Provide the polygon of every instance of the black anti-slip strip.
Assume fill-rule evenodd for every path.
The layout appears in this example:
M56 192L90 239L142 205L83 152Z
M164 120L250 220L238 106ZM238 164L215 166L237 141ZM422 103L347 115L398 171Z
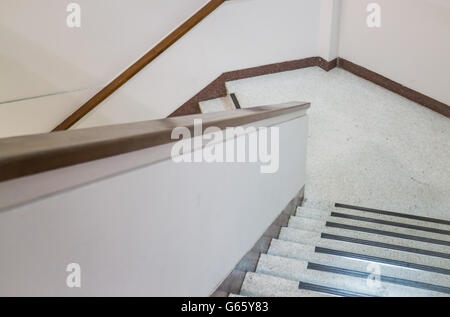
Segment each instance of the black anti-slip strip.
M335 288L318 285L304 282L300 281L299 284L299 289L313 291L328 294L346 297L372 297L371 295L348 291Z
M448 241L441 240L423 237L392 232L362 227L349 225L338 223L330 222L326 222L326 226L336 228L349 230L362 232L393 237L404 239L417 241L435 244L439 245L450 246L450 242Z
M426 227L407 224L402 223L371 218L351 215L334 212L331 212L331 216L336 217L347 219L360 221L379 224L386 225L395 226L410 229L441 234L448 235L450 235L450 231L433 228Z
M450 225L450 221L446 220L426 217L411 215L407 214L388 211L364 207L350 205L338 203L337 204L336 202L335 207L340 208L350 209L364 211L372 213L380 214L398 217L409 219L424 221L434 223L448 225Z
M385 264L414 269L430 272L443 274L450 275L450 270L442 268L412 263L406 262L404 261L394 260L372 256L343 251L335 250L327 248L317 247L315 249L316 254L317 253L338 256L355 259Z
M233 93L231 93L230 96L234 104L236 109L241 109L240 103L239 102L235 94Z
M380 275L380 281L404 286L433 291L450 294L450 288L448 287L436 285L420 282L403 279L382 275ZM313 270L337 274L365 279L366 279L372 274L370 273L336 267L325 265L313 263L308 263L307 268Z
M450 254L439 252L419 249L390 244L360 239L342 236L325 233L321 233L321 238L358 244L388 249L418 254L449 259L450 259Z

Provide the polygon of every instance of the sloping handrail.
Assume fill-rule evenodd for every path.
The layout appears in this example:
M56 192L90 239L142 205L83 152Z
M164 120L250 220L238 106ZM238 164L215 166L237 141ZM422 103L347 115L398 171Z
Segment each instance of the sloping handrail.
M304 102L290 102L290 103L272 106L264 106L212 113L199 114L146 121L58 132L14 137L0 139L0 182L55 169L96 160L160 145L176 142L172 137L172 130L177 127L186 127L194 134L194 119L201 119L203 130L209 127L216 127L223 130L229 127L236 127L271 118L290 115L298 117L305 115L311 104Z
M222 4L227 0L211 0L192 16L181 25L162 40L136 62L113 80L99 92L82 105L75 112L70 115L60 124L52 130L52 132L56 131L67 130L92 110L140 71L176 42Z

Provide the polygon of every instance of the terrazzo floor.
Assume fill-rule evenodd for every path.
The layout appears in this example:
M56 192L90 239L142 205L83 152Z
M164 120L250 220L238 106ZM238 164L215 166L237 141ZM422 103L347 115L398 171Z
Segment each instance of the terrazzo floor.
M444 219L450 219L450 120L443 116L363 79L341 69L335 69L327 73L318 67L309 68L226 83L229 93L236 93L242 108L262 105L275 104L291 101L309 101L312 105L309 111L309 132L307 162L306 201L313 207L316 201L321 208L324 204L338 202Z

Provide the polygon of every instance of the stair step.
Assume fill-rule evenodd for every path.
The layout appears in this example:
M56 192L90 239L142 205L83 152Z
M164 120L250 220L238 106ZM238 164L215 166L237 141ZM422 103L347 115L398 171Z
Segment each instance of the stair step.
M385 225L400 228L404 228L418 231L423 232L429 232L447 236L450 237L450 232L449 228L441 229L442 228L437 228L430 226L425 226L417 224L407 224L402 222L398 222L378 219L367 217L358 216L340 212L332 212L330 217L337 218L348 219L368 223L372 223L380 225ZM438 226L444 226L442 225L435 225Z
M333 266L340 268L348 269L357 271L366 272L368 268L368 264L372 262L352 258L315 252L315 247L309 245L286 241L282 240L274 239L267 254L277 256L312 262L319 264ZM398 266L378 263L382 274L390 277L407 280L413 280L422 283L431 284L446 287L450 287L450 275L442 274L419 270L409 267Z
M332 239L323 238L324 235L316 232L307 231L293 227L289 227L287 228L282 228L279 239L294 242L306 244L318 247L326 248L369 256L423 265L435 267L445 270L450 267L450 260L448 259L432 256L408 252L388 249L376 246L371 246L359 243L354 243Z
M307 198L305 198L302 203L302 206L314 209L325 210L332 210L334 207L334 202L330 201L323 201L311 200Z
M344 296L450 296L450 222L442 219L434 219L372 209L342 205L337 208L330 202L323 201L319 202L307 200L303 206L297 208L296 216L290 217L288 227L281 228L279 238L272 240L268 252L260 256L255 272L297 282L301 290ZM374 276L380 279L379 283L369 280ZM379 275L374 275L373 268L379 269Z
M295 216L304 216L308 218L320 220L324 220L329 217L331 216L331 211L324 210L311 208L310 207L298 206L296 212Z
M329 217L335 217L356 220L366 222L370 222L387 225L391 222L394 227L408 228L412 229L416 227L423 229L418 231L432 232L439 233L450 236L450 225L446 224L404 218L381 214L372 213L365 211L349 209L331 210L321 210L302 206L297 208L296 215L300 216L301 215L314 219L326 219Z
M299 282L259 273L249 273L246 274L241 290L241 295L255 297L328 297L330 295L313 291L299 289Z
M412 235L403 233L399 233L397 230L389 231L382 230L370 228L367 228L364 223L358 223L358 225L351 225L344 223L342 223L343 219L337 219L333 218L329 219L331 216L327 212L318 210L314 210L307 208L299 209L296 214L299 217L317 220L327 222L327 227L332 227L363 232L379 235L404 239L435 244L445 246L450 246L450 242L442 239L437 239L429 238L422 236L423 232L418 235ZM338 223L333 221L340 221Z
M422 216L411 214L394 212L390 211L382 210L371 208L336 203L334 207L337 210L349 210L362 211L367 214L376 215L380 215L391 216L395 219L404 221L409 220L414 221L419 223L436 224L442 224L450 227L450 219L441 219Z
M450 225L446 224L430 222L428 221L411 219L382 214L374 213L369 212L360 210L348 209L333 208L332 210L321 210L305 207L297 207L297 214L303 214L308 215L312 217L317 217L317 219L322 219L333 215L333 213L340 214L345 214L353 216L362 217L379 220L404 224L408 225L419 226L438 229L445 230L450 230Z
M423 297L450 296L450 288L441 287L433 285L420 285L422 288L407 286L405 285L418 285L413 281L409 281L394 279L384 275L378 288L368 284L367 279L368 273L347 269L341 269L334 266L319 264L312 261L298 260L270 255L261 255L256 272L275 276L296 281L300 281L317 285L326 286L342 290L372 296L395 297L402 296L419 296ZM390 282L395 281L395 283Z
M382 232L379 230L374 230L372 231L362 227L337 224L328 221L322 228L314 228L312 231L355 238L396 245L405 247L422 249L430 251L447 253L450 257L450 242L448 246L445 241L441 240L436 241L418 236L402 235L395 232ZM305 220L306 225L310 223L308 216L300 212L297 217L304 220L299 219L295 220L298 223Z
M218 112L223 111L232 110L236 109L236 108L230 96L228 94L227 96L209 100L199 102L199 106L202 113Z
M423 241L432 241L437 244L444 245L448 245L450 242L450 235L441 234L437 233L405 228L362 221L342 218L343 217L338 217L330 216L325 219L313 218L306 215L302 215L299 212L300 217L295 216L290 218L289 226L295 226L300 229L315 231L319 232L325 227L327 223L339 226L349 226L358 227L360 231L364 230L368 231L379 232L383 231L392 234L415 237L415 239L420 239ZM301 219L309 219L303 221L303 224Z

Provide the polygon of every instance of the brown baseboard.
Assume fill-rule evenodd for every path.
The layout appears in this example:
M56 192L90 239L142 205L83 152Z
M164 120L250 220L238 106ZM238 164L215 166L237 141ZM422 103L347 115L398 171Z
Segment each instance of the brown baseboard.
M338 58L338 67L350 72L360 77L370 81L382 87L400 95L410 100L428 108L445 116L450 118L450 106L447 105L441 102L402 85L368 69L353 63L343 58Z
M168 117L173 117L192 114L200 113L199 102L216 98L225 97L227 93L225 83L231 81L249 78L288 71L311 67L318 66L327 71L331 70L337 66L337 59L329 62L320 57L312 57L302 59L266 65L245 69L232 71L224 73L221 75L175 111Z
M337 67L344 69L360 77L370 81L378 85L445 116L450 118L450 106L402 85L370 70L342 58L337 58L331 61L328 61L320 57L311 57L308 58L256 67L228 72L224 73L171 114L168 117L173 117L200 113L199 102L226 96L227 93L225 83L231 81L293 70L316 66L321 67L324 71L329 71Z
M243 257L230 274L211 296L214 297L227 297L230 293L235 294L239 294L241 288L246 274L248 272L255 272L260 255L268 252L272 238L278 238L282 227L288 226L290 216L295 215L297 207L302 204L304 197L304 186L293 199L288 204L280 214L269 227L248 253Z
M329 71L337 67L338 62L338 58L336 58L330 61L328 61L320 57L318 59L318 65L316 65L320 67L324 70L328 72Z

